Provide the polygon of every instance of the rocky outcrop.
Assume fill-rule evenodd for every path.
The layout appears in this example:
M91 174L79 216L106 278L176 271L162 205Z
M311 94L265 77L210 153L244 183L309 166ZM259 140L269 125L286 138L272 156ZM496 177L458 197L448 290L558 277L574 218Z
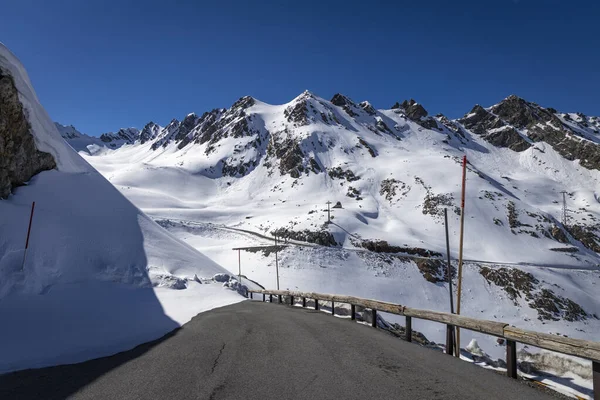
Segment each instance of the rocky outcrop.
M6 198L15 187L23 185L39 172L56 168L56 163L51 154L40 151L36 148L30 125L26 117L12 77L0 68L0 198Z
M406 116L410 119L414 121L420 120L422 118L427 116L428 114L424 107L413 99L405 100L401 103L396 102L392 107L392 109L400 109L404 110Z
M301 100L290 106L284 111L284 115L288 121L296 124L299 126L303 126L308 124L308 119L307 115L308 111L307 102L306 100Z
M359 103L359 106L368 114L372 116L376 114L376 111L372 105L367 101L362 101L364 102Z
M139 137L140 141L142 144L155 139L160 131L160 127L156 124L154 122L150 121L150 122L146 124L140 133Z
M586 226L578 224L575 224L567 227L568 232L577 240L581 242L585 247L595 252L600 253L600 238L595 234L594 227Z
M386 241L374 239L375 240L365 239L367 240L356 241L352 241L354 246L361 247L367 250L377 253L403 253L405 254L423 257L441 257L443 254L426 249L415 247L407 247L391 245Z
M489 112L479 105L476 105L471 111L461 119L457 120L465 127L474 133L483 137L483 139L498 147L505 147L518 152L524 151L531 146L513 127L509 126L501 119L497 116Z
M108 145L113 148L114 148L123 144L133 144L139 139L140 131L135 128L123 128L116 132L111 132L100 135L100 140Z
M325 230L313 231L306 229L302 231L296 231L285 228L279 228L271 232L271 234L280 238L284 239L288 239L307 242L329 247L338 245L333 236L329 231Z
M587 319L589 316L581 306L570 299L557 295L551 290L541 287L541 282L530 273L514 268L509 268L503 267L499 268L481 267L480 272L489 284L494 284L504 289L508 296L513 302L515 306L519 306L519 298L528 302L529 307L538 310L538 320L552 320L557 321L563 319L567 321L578 321Z
M424 259L415 259L414 261L417 267L425 279L429 282L433 283L448 282L448 269L447 265L443 260L437 259ZM451 265L451 272L453 279L456 275L456 268Z
M518 96L512 95L493 107L491 111L506 122L518 129L525 130L529 138L535 142L542 141L549 144L562 156L568 160L580 160L580 165L588 169L600 169L600 145L581 137L579 133L565 125L556 114L554 109L542 107L534 103L528 102ZM588 118L580 118L581 122L589 125Z
M395 110L402 110L408 119L418 123L418 124L427 129L433 129L442 130L438 125L437 121L432 117L428 117L428 113L424 107L413 99L409 99L411 100L406 100L401 103L396 102L391 108Z
M346 96L339 93L336 93L331 100L331 103L337 106L342 107L347 114L352 117L359 116L353 109L357 106L354 102Z

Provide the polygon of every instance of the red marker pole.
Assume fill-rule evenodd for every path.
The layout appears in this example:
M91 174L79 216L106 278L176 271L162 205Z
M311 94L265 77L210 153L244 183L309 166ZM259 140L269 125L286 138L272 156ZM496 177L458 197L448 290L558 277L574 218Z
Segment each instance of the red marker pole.
M31 229L33 216L35 207L35 202L32 202L32 206L31 211L29 223L27 235L25 247L24 256L22 264L22 270L24 269L24 265L25 265L27 251L29 242Z

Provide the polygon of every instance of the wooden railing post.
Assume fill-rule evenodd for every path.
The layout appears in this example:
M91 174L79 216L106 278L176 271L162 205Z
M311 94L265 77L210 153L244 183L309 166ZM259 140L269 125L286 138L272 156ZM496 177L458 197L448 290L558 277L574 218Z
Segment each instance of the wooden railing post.
M290 296L290 305L293 306L294 306L294 296Z
M318 299L314 299L315 303L314 308L315 310L319 310Z
M356 312L356 306L353 304L351 304L351 320L355 320L356 318L355 314Z
M596 361L592 361L593 377L592 376L593 383L593 392L594 400L600 400L600 362Z
M306 306L306 297L302 297L302 307L305 308Z
M332 302L332 308L331 313L333 317L335 314L335 304L333 300Z
M272 294L269 294L269 301L271 304L273 299L272 298Z
M373 309L372 310L372 321L371 326L376 328L377 326L377 310Z
M405 319L405 331L406 341L411 342L412 342L412 317L408 316L406 316Z
M517 379L517 367L516 342L512 340L506 340L507 361L506 359L507 367L507 375L511 378Z
M253 292L248 292L250 299L253 299Z
M455 354L454 353L454 328L452 325L448 324L446 327L446 354L451 355Z
M282 302L282 295L280 295L282 294L278 295L278 303L281 304Z
M265 302L266 300L266 294L263 293L263 297L262 301Z

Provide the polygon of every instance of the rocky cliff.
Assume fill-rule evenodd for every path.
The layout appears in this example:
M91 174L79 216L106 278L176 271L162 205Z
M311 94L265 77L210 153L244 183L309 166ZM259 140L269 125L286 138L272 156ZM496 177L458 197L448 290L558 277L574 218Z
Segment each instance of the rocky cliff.
M5 198L11 193L12 189L23 184L31 179L31 177L42 171L56 168L56 163L52 155L37 150L31 131L31 127L26 117L12 77L5 71L0 68L0 198Z

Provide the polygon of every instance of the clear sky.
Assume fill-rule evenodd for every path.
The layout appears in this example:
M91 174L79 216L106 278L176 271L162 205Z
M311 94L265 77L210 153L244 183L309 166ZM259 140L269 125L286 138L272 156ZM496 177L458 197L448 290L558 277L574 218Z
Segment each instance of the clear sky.
M181 119L190 112L200 113L218 107L229 107L237 98L248 94L273 105L288 102L306 89L328 99L338 91L358 101L368 100L377 108L389 108L396 101L413 97L433 114L441 112L453 118L464 115L477 103L488 106L513 93L529 100L564 111L577 111L600 116L600 1L557 0L337 1L202 1L22 0L2 2L0 9L0 38L25 64L41 102L56 121L74 125L81 131L95 135L131 125L140 128L150 120L164 125L173 118Z

